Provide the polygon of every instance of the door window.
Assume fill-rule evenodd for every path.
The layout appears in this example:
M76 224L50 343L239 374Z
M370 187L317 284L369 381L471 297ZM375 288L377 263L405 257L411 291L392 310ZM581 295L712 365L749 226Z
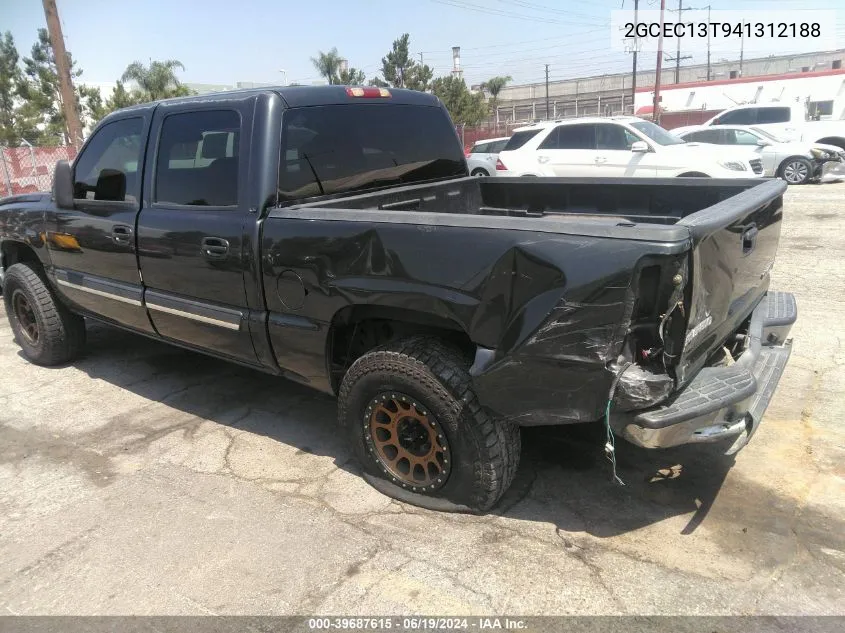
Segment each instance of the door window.
M682 138L688 142L697 142L715 144L723 144L721 138L721 130L701 130L687 134L685 134Z
M480 153L488 153L489 151L490 143L482 143L473 147L472 152L473 154Z
M758 109L757 117L755 122L753 123L762 124L785 123L790 121L791 111L789 107L769 107Z
M74 198L84 200L123 201L136 202L138 198L138 166L140 162L141 142L143 118L137 117L112 122L97 130L75 162L74 167Z
M592 124L576 124L572 125L567 125L557 126L540 145L538 149L595 149L595 126Z
M726 130L727 140L726 144L735 145L747 145L756 146L758 142L758 137L751 133L744 130Z
M489 153L498 153L502 151L508 142L508 139L503 140L492 143L489 149Z
M614 124L598 124L595 126L596 134L596 148L600 150L630 150L630 145L626 131L622 126ZM633 139L633 134L629 134Z
M725 113L720 116L715 122L716 125L751 125L757 122L756 111L757 113L757 108L745 108Z
M236 111L222 110L218 111L202 111L174 114L166 117L162 126L157 152L154 186L154 198L155 202L185 205L222 207L237 205L238 191L240 116Z

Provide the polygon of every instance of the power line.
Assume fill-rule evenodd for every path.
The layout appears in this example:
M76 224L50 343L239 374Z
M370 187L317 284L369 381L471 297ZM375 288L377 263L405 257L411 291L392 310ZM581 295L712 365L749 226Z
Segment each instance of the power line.
M575 12L567 10L557 9L550 7L541 5L523 0L495 0L503 4L519 6L533 10L564 15L568 15L585 19L596 20L600 20L596 16L592 15ZM610 22L600 22L605 24Z
M537 16L530 16L523 14L513 12L475 5L457 0L429 0L432 2L458 8L501 17L505 17L527 21L560 24L567 24L560 20L549 18L544 18Z

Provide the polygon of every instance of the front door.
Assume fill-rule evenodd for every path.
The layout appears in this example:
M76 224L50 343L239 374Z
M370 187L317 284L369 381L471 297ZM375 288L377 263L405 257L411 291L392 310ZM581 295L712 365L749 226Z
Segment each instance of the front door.
M614 123L600 123L595 125L596 131L596 157L597 167L595 175L602 177L651 177L655 175L655 168L653 162L654 152L631 152L632 143L642 140L621 125Z
M138 257L146 291L145 301L155 328L162 336L188 345L216 352L244 362L258 364L249 333L244 276L251 260L245 241L257 217L249 212L246 187L250 138L242 130L251 130L254 99L248 97L215 104L164 104L158 107L152 125L151 160L147 161L145 176L145 206L138 218Z
M135 223L141 201L141 166L143 162L143 139L149 124L150 114L142 111L112 121L97 129L82 149L73 166L74 209L53 209L47 213L44 239L48 247L52 264L51 274L61 293L78 308L146 332L152 332L152 328L142 304L142 290L135 250Z

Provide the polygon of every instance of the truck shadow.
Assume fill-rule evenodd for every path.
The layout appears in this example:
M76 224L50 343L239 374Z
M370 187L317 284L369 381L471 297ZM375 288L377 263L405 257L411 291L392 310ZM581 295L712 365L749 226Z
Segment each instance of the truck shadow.
M235 429L270 438L293 450L294 455L305 453L332 458L339 468L360 475L360 469L337 428L335 399L298 384L114 329L88 323L89 342L86 355L72 365L94 379L103 380L150 401L165 403L169 409L142 404L135 410L115 414L89 438L100 445L146 450L151 442L180 429L189 436L207 420ZM561 530L586 533L603 538L633 531L675 516L693 513L682 533L690 534L702 523L721 488L730 467L730 460L715 460L686 451L649 451L618 441L619 475L627 485L621 487L610 482L610 465L602 452L605 441L602 425L579 425L571 426L524 429L522 464L513 486L491 513L522 520L554 523Z

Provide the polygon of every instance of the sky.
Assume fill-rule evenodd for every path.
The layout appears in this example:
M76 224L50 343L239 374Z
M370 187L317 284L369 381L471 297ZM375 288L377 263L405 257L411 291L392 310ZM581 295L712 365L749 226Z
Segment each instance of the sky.
M67 46L83 71L82 82L113 83L132 61L177 59L186 66L179 79L189 83L232 84L239 81L305 83L320 81L310 58L335 46L353 67L364 69L368 79L378 73L381 59L401 33L409 32L413 54L435 68L435 76L451 71L451 46L460 45L466 81L474 85L496 75L512 75L515 84L543 82L547 63L551 80L630 71L631 56L611 48L611 11L622 8L623 0L576 2L569 0L318 0L314 2L278 0L56 0ZM0 0L0 31L11 30L21 56L28 56L38 28L45 26L42 0ZM837 46L845 48L845 0L709 0L713 9L745 9L768 15L774 8L799 16L798 9L838 9ZM745 58L804 51L777 42L746 44ZM738 46L713 45L712 59L739 58ZM640 68L654 68L656 56L652 53L640 54ZM699 49L681 53L693 55L684 64L705 62L705 54ZM640 0L640 9L659 9L659 0ZM686 0L686 6L703 6L708 0ZM677 8L677 0L667 0L667 9ZM631 8L634 0L624 0L625 8Z

